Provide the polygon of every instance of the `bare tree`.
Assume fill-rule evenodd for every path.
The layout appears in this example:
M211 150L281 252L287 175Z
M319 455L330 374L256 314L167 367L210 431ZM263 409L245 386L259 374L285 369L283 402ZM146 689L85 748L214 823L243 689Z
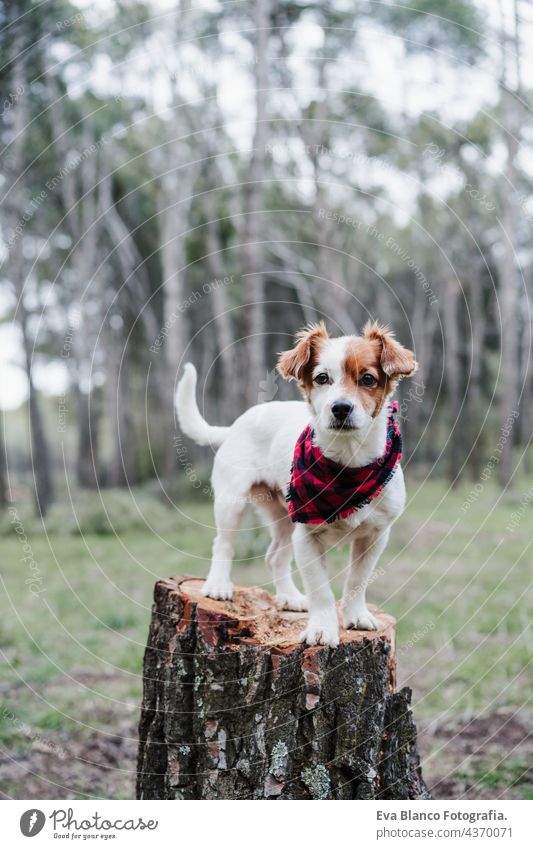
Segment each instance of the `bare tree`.
M531 295L531 272L530 270L524 300L521 306L522 314L521 357L520 382L522 394L521 399L521 415L518 423L520 445L525 448L530 446L532 437L531 422L533 403L533 370L531 360L532 355L531 334L533 323L533 313ZM525 472L529 474L531 470L531 452L526 450L523 459Z
M78 304L80 315L79 326L72 335L71 349L73 366L71 372L73 379L72 387L76 403L78 432L76 466L78 484L83 487L93 487L97 485L99 460L95 453L98 442L96 435L96 420L91 423L92 399L92 388L88 370L91 359L91 320L86 310L86 298L97 266L99 230L96 189L98 162L94 139L86 121L80 138L81 150L76 168L69 160L71 145L69 141L70 132L64 114L64 98L55 72L45 58L43 63L45 81L48 93L52 142L61 176L59 184L64 213L64 221L72 242L70 261L74 282L74 291L70 293L70 301ZM95 433L91 443L91 432Z
M224 281L227 277L223 261L223 248L221 240L214 184L207 193L204 201L207 218L207 265L210 271L212 287L211 294L213 310L213 317L221 363L224 386L223 401L225 419L229 420L234 418L239 405L238 388L238 383L236 379L235 337L231 317L227 287ZM216 180L216 170L209 168L213 175Z
M131 350L134 344L131 337L132 315L140 322L146 339L152 342L157 338L160 329L155 313L149 275L132 233L112 200L112 171L100 177L98 197L99 212L110 248L105 264L97 271L103 324L101 329L107 373L106 388L107 411L113 440L111 458L107 478L109 485L123 486L136 482L136 444L131 400L132 376ZM161 424L160 410L168 409L170 394L165 369L157 369L153 379L152 395L158 406L157 421ZM162 427L156 436L165 438L165 447L168 443L168 427ZM110 144L109 161L116 162L116 152ZM112 279L115 273L120 283Z
M242 264L243 288L248 306L246 310L247 322L246 330L247 338L247 374L246 399L249 404L256 404L259 384L266 374L265 341L265 325L264 252L262 242L264 235L262 212L265 204L265 177L266 145L268 130L267 108L268 86L268 49L270 30L270 0L255 0L255 100L256 112L252 148L243 195L242 250Z
M4 506L10 501L9 497L7 475L6 450L3 434L4 429L3 414L2 415L0 425L1 429L0 434L0 506Z
M27 282L26 267L22 234L17 233L17 225L24 211L25 181L27 162L25 150L25 135L29 117L26 96L16 99L13 108L13 139L7 166L10 188L5 204L6 216L12 235L7 261L7 270L17 298L17 304L15 318L20 325L29 395L28 401L31 442L31 455L34 484L33 489L37 513L44 517L53 498L53 488L50 453L47 445L39 395L35 387L33 376L33 358L34 344L30 334L29 315L25 300L25 287ZM21 29L12 42L12 91L26 91L28 86L26 56Z
M483 302L482 266L480 256L477 261L473 258L464 274L465 287L469 310L471 336L470 341L470 368L465 403L465 417L466 427L469 435L468 444L470 448L468 464L472 477L477 480L481 474L484 438L483 433L483 402L482 385L483 375L482 371L486 326L486 314Z
M452 430L448 442L449 469L448 470L451 487L458 485L462 463L463 445L460 438L461 428L460 418L461 410L461 384L460 379L461 373L460 356L459 311L460 283L448 273L445 280L443 309L445 344L445 377L450 415L450 422Z
M103 345L109 365L107 371L105 389L107 397L106 407L112 438L112 452L107 469L106 480L107 485L118 487L129 486L136 482L135 463L136 459L133 416L133 408L131 396L131 367L129 351L120 327L113 327L108 324L103 331Z
M193 188L198 169L187 163L189 151L174 138L164 159L159 159L157 197L158 220L160 239L159 253L160 257L163 297L163 327L165 331L164 349L167 401L166 408L168 422L172 421L172 390L188 343L189 335L186 313L186 294L184 280L186 261L185 240L193 198ZM164 453L164 477L170 481L177 465L172 440L168 438Z
M507 486L512 478L513 471L512 454L515 437L512 421L518 404L519 354L517 327L519 291L515 265L516 214L515 203L517 173L516 160L521 137L522 111L518 100L521 88L519 54L519 22L516 0L514 0L514 31L512 35L507 34L503 12L501 8L501 30L500 34L502 51L500 89L503 114L503 132L506 151L506 163L500 190L501 213L500 224L502 247L499 263L499 281L501 362L500 375L499 414L501 433L509 433L503 441L499 469L499 478L502 486ZM509 50L513 52L515 59L515 84L513 92L509 64Z

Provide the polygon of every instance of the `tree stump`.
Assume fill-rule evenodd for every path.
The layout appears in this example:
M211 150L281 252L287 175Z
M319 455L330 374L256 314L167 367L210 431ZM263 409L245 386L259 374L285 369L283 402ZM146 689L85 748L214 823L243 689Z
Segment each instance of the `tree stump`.
M410 710L410 689L395 692L395 619L373 608L382 628L375 632L342 630L339 648L305 647L297 641L308 614L277 611L272 596L263 589L237 587L232 602L215 601L201 596L202 581L193 577L158 581L144 663L144 689L139 735L137 799L430 799L422 777L416 745L416 730Z

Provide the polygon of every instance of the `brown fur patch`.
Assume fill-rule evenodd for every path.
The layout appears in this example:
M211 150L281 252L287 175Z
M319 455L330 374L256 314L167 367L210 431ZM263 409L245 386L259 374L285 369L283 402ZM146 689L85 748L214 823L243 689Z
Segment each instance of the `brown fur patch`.
M382 369L395 385L401 377L414 375L418 367L413 352L403 346L395 340L393 332L386 326L370 320L363 329L363 338L372 341L377 341L381 346L381 356L380 360Z
M286 380L297 380L304 394L308 396L313 385L312 378L312 373L322 345L329 338L324 322L317 324L311 324L296 334L296 343L294 347L287 351L280 353L277 365L277 370Z
M343 364L343 369L345 376L344 389L348 397L356 397L370 415L375 416L379 413L387 393L388 379L381 365L381 345L378 340L361 337L353 337L347 344L345 360ZM367 372L373 375L378 382L374 387L359 386L359 382L362 376Z

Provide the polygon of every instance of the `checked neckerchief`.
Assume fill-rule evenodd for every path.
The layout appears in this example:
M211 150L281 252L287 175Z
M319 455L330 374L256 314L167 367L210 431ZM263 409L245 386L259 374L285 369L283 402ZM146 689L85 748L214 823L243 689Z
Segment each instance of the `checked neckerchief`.
M365 467L355 468L341 465L325 457L319 447L313 444L314 431L309 424L299 437L295 447L290 481L286 497L289 513L293 522L313 524L331 523L338 518L343 519L370 502L377 496L392 477L402 457L402 436L395 416L399 404L395 401L388 404L389 413L386 446L383 455Z

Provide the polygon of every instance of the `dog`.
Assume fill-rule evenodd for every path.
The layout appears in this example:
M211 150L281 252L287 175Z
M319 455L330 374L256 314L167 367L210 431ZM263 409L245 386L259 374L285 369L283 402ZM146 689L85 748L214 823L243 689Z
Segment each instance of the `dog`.
M325 556L329 548L350 542L351 551L341 604L341 615L345 628L375 630L380 626L366 605L366 588L388 540L390 529L405 507L405 485L400 464L401 442L389 401L399 379L413 375L417 368L414 353L400 344L388 327L369 320L359 336L330 337L323 322L309 325L297 334L294 347L279 354L277 369L284 379L297 382L305 401L266 402L248 410L229 427L210 426L200 413L196 400L196 369L188 362L176 391L175 406L181 430L198 444L217 449L212 474L216 528L211 566L202 591L205 596L226 601L232 598L231 568L236 535L246 506L252 502L268 525L272 540L265 556L276 588L276 603L279 609L309 612L308 624L301 636L302 642L336 647L339 643L339 625L334 596L326 573ZM338 508L331 506L334 499L339 500L335 482L342 479L343 494L353 472L367 486L366 469L376 470L367 479L378 480L374 492L363 498L357 487ZM295 586L291 567L293 552L306 595ZM315 477L315 460L325 472L326 485ZM317 500L304 498L309 480ZM396 440L395 454L390 453L391 440Z

